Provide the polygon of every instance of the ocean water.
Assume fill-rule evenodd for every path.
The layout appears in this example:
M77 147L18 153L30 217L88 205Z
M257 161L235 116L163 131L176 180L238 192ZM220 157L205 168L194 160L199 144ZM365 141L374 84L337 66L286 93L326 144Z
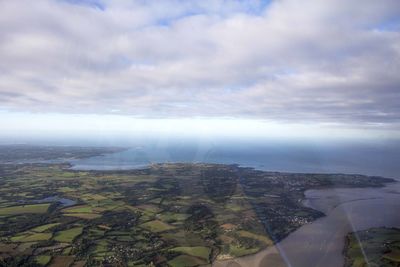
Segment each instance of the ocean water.
M98 170L141 168L153 163L182 162L195 162L236 164L263 170L274 171L311 173L338 173L375 175L393 178L400 178L400 142L391 141L381 142L311 142L257 141L228 141L210 142L195 140L179 140L158 142L151 141L132 143L124 146L129 148L122 152L84 159L71 161L75 169L100 169Z

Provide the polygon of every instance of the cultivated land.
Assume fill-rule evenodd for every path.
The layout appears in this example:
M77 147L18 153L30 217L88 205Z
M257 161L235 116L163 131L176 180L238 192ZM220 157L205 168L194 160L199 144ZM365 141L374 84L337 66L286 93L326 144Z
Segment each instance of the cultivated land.
M200 164L158 164L142 170L108 171L71 171L68 164L43 164L0 164L0 266L149 266L196 266L209 264L215 260L242 256L255 253L277 242L301 226L324 215L320 212L303 206L301 202L306 189L328 187L378 187L393 180L384 178L355 175L327 174L295 174L259 171L234 165Z
M351 233L346 236L346 244L344 252L345 254L345 267L365 267L369 266L374 267L381 267L400 266L400 229L390 228L373 228L368 230Z

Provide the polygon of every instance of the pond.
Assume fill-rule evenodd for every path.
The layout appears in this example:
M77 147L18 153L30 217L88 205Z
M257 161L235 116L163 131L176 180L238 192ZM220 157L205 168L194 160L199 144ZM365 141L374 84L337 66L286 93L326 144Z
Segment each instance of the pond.
M59 202L63 207L67 207L75 205L77 202L73 200L67 198L63 198L58 196L52 196L37 200L33 201L36 203L46 203Z

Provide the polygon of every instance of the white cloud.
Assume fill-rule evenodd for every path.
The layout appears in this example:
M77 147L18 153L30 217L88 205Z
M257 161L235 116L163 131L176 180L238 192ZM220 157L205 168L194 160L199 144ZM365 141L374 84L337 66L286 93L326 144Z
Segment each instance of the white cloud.
M35 0L0 1L0 106L3 110L18 111L79 113L118 113L142 117L232 117L266 119L280 121L359 122L398 122L400 118L399 102L400 36L399 27L392 26L400 21L400 4L399 0L365 1L325 0L319 1L275 0L263 8L261 1L118 1L84 2ZM391 23L390 31L384 26Z

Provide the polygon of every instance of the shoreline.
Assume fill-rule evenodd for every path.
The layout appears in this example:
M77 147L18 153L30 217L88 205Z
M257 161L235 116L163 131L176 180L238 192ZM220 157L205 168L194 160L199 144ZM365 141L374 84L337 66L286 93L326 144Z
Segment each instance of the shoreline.
M329 220L336 220L340 217L344 216L345 220L339 221L341 224L349 226L352 215L346 213L348 207L356 207L368 202L376 202L383 201L383 197L375 197L359 199L342 200L340 195L344 192L353 190L356 195L363 191L374 190L382 191L383 193L396 195L400 197L398 191L393 193L392 191L397 189L390 189L390 185L396 185L400 189L399 179L395 182L389 183L382 187L378 188L374 187L366 188L350 188L310 189L305 191L305 198L303 202L308 200L315 201L322 201L321 198L316 198L309 193L319 193L339 191L340 193L334 201L328 204L321 203L327 205L324 210L310 203L306 206L322 212L326 215L310 223L302 226L274 245L266 248L254 254L227 260L217 260L211 264L216 267L238 267L242 266L267 267L278 267L307 266L303 263L291 262L297 258L292 255L299 257L304 256L301 252L297 252L289 251L296 246L290 243L295 239L298 245L302 244L306 247L311 248L315 245L306 241L300 243L298 238L308 233L314 228L318 230L324 229L324 225L329 227ZM326 235L332 237L332 241L336 249L331 245L326 247L340 252L340 258L336 258L330 265L318 265L318 259L315 259L316 265L307 265L309 266L317 266L342 267L345 261L344 248L346 235L353 231L336 232L332 229L332 235ZM390 223L380 226L372 226L375 227L391 227ZM319 264L326 258L322 257L319 261ZM400 227L400 221L394 223ZM352 197L351 192L346 192L350 194L346 197ZM323 201L333 200L328 197ZM333 202L338 201L338 204Z

